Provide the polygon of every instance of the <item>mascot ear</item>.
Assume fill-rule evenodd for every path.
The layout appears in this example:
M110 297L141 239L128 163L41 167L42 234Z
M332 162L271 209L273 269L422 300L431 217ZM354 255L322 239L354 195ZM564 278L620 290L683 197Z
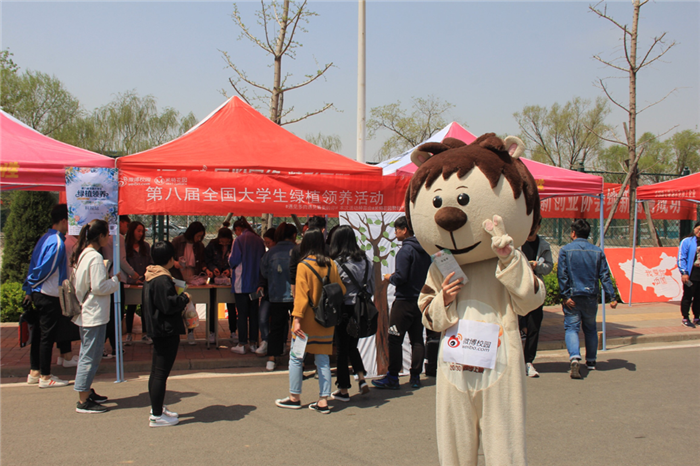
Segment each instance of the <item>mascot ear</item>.
M523 142L518 138L514 136L507 136L504 141L506 149L513 159L518 159L523 155L525 150L525 146Z
M434 156L444 151L467 145L463 141L453 138L445 138L442 143L426 143L421 145L414 150L411 155L411 160L415 165L419 167L428 160Z

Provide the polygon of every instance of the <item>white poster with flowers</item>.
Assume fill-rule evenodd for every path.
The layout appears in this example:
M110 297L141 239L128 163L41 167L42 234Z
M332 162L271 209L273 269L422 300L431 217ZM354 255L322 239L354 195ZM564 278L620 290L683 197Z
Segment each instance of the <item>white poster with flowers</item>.
M95 219L102 219L110 225L110 234L114 235L118 233L118 183L117 168L94 167L90 168L72 167L66 167L66 194L68 213L69 235L79 235L83 226Z

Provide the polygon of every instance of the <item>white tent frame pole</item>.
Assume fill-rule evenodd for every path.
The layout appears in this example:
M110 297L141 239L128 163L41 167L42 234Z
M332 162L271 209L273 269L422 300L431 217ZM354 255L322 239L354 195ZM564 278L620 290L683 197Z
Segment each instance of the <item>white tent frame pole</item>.
M628 303L628 307L631 307L632 303L633 293L634 277L636 257L637 234L638 216L638 210L639 204L645 201L635 200L635 205L633 233L633 245L632 264L630 282L630 289Z
M605 290L603 286L601 286L601 294L602 316L602 352L607 350L606 344L607 340L606 321ZM599 229L600 239L600 247L604 254L605 247L604 244L604 201L605 197L604 193L598 194L600 205Z
M121 308L122 297L121 296L121 282L113 296L114 304L114 316L113 314L115 333L115 345L116 359L115 363L116 369L116 378L115 383L119 383L124 382L124 367L122 343ZM119 229L119 217L117 217L117 232L113 240L113 270L115 275L119 274L121 265L120 256L120 249L121 235ZM119 190L117 190L117 206L119 198Z

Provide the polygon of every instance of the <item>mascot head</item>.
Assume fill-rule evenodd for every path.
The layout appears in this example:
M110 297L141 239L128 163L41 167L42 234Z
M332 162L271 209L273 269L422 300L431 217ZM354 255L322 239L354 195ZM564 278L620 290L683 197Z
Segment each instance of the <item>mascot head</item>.
M482 223L497 214L502 217L506 233L513 237L515 247L521 246L536 227L540 218L539 196L534 178L519 158L524 151L524 143L519 139L510 135L503 141L492 132L481 136L470 145L453 138L447 138L441 143L427 143L420 146L412 153L411 159L419 167L412 178L406 194L405 208L409 225L423 248L431 255L442 249L449 249L461 265L485 260L496 256L491 247L491 235L484 230Z

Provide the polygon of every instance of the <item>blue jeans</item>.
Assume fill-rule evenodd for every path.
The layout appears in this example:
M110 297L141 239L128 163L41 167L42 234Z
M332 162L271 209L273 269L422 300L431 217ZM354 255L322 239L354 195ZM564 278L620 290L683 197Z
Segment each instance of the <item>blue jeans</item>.
M261 338L262 341L268 341L269 336L270 322L270 301L266 299L262 299L259 306L259 326Z
M581 359L580 353L579 330L583 327L586 351L586 361L595 361L597 354L598 338L596 324L596 317L598 305L596 296L573 296L571 299L575 302L575 306L571 309L563 305L564 318L565 340L570 359Z
M329 355L323 354L315 354L315 364L318 369L320 397L326 397L330 396L331 390L331 377L330 360ZM301 395L302 391L303 367L303 357L299 358L295 358L290 355L289 366L290 393L296 395Z
M90 391L91 385L100 364L105 344L105 338L108 324L104 324L96 327L80 327L81 339L81 345L77 369L74 386L74 390L80 392L85 392Z

